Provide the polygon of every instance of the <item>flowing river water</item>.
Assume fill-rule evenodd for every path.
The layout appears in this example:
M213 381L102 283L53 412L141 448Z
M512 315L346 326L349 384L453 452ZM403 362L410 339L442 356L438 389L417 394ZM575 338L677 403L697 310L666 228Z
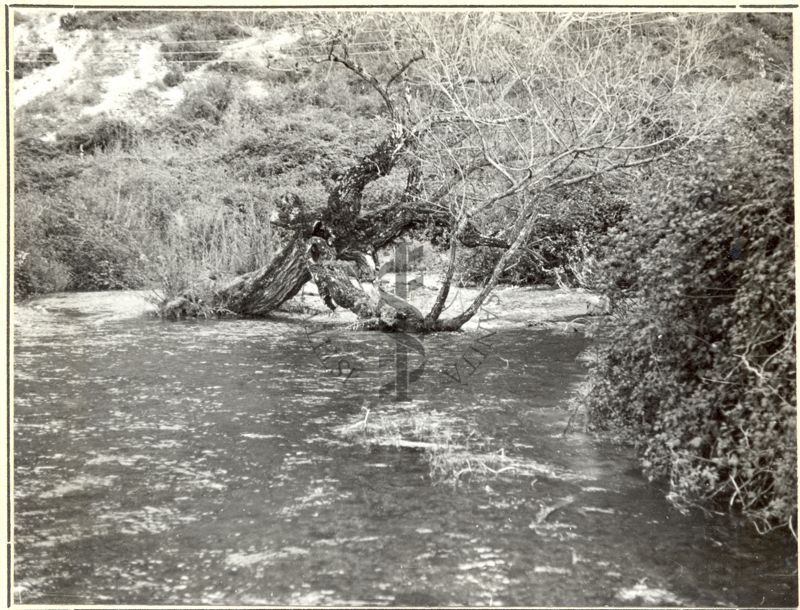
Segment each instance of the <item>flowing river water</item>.
M17 307L15 318L14 507L15 603L117 604L536 605L797 605L795 545L782 532L761 537L734 517L677 512L665 499L665 489L642 478L631 450L569 426L568 399L586 373L578 356L589 344L580 334L518 328L497 331L476 354L476 331L424 337L424 369L417 349L404 355L410 379L405 402L396 405L396 338L378 333L344 332L322 317L168 323L144 316L141 295L126 293L51 295ZM532 466L532 471L461 477L458 484L434 477L423 450L371 444L341 434L342 427L400 409L409 416L433 415L463 427L480 447ZM472 367L464 367L463 355L472 354Z

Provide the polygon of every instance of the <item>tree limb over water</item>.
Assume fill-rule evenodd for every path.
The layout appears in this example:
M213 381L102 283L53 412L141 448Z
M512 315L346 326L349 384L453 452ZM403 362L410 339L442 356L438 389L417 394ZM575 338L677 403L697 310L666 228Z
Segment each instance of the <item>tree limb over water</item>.
M324 208L295 226L281 253L268 266L240 276L214 294L212 306L246 316L264 316L298 293L304 283L313 279L328 304L352 310L367 329L419 331L457 330L473 317L531 236L544 198L568 198L571 188L607 175L632 180L639 167L654 165L704 139L714 128L721 112L701 113L702 103L724 108L709 80L692 79L709 61L707 23L700 17L676 17L654 37L634 20L615 14L593 16L523 13L464 13L442 14L321 13L303 16L305 48L325 51L321 61L309 50L309 64L347 70L366 84L383 100L386 135L366 156L333 179ZM432 310L425 315L402 299L371 296L352 282L339 261L374 256L375 252L427 226L440 232L448 249L447 270ZM458 314L442 320L441 313L455 274L458 248L497 247L502 253L474 301ZM404 192L387 206L364 210L364 193L367 186L399 169L408 172ZM186 299L165 306L165 314L178 316L186 312Z

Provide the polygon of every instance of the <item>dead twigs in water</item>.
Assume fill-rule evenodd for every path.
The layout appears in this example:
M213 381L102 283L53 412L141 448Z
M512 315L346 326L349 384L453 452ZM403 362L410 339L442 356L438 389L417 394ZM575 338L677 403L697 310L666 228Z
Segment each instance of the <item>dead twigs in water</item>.
M575 501L575 497L570 495L549 506L542 506L530 526L532 528L542 525L549 516L556 511L569 505Z

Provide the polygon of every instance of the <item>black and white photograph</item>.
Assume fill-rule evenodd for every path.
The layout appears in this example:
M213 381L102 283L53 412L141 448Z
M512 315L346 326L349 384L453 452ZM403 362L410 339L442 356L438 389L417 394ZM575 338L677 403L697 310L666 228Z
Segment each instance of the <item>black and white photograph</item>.
M7 205L6 348L7 365L5 606L12 608L139 607L798 607L793 23L798 5L409 5L79 5L5 4Z

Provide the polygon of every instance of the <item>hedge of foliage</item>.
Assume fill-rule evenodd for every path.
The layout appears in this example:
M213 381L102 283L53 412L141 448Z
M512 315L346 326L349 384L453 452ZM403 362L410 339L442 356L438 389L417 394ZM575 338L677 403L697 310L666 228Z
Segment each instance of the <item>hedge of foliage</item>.
M142 235L132 231L118 219L107 213L108 209L100 210L101 204L96 199L101 190L94 188L92 193L82 196L74 184L64 189L50 192L42 190L17 192L15 215L15 269L14 282L15 296L22 297L33 293L67 290L93 290L143 287L145 279L145 260L142 255ZM95 186L102 178L96 171L82 174L87 185ZM109 199L114 193L102 192Z
M711 158L699 158L696 174L681 177L640 205L612 234L609 254L602 267L602 282L617 312L608 329L611 340L595 364L589 410L593 422L601 428L619 424L639 439L645 470L650 476L669 478L672 498L680 505L711 499L742 511L762 531L784 525L795 531L796 498L795 313L791 103L763 112L740 125L736 143L729 137Z
M561 284L590 287L593 268L600 244L610 229L620 223L630 204L618 193L626 191L596 182L578 191L559 195L541 203L535 227L525 247L517 258L501 275L500 282L519 285L542 284L557 285ZM503 251L496 248L481 247L462 251L462 261L460 268L464 269L462 281L480 283L490 276ZM498 219L498 226L505 226L507 220L502 217Z

